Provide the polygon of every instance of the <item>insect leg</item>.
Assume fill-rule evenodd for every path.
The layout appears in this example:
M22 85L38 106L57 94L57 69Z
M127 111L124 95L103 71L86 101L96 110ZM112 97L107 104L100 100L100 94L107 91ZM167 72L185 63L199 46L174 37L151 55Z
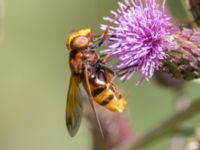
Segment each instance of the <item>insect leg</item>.
M103 34L99 35L95 35L92 37L92 41L95 42L102 40L103 36Z
M106 55L101 55L100 63L105 64L107 63L112 56L111 52L110 54Z

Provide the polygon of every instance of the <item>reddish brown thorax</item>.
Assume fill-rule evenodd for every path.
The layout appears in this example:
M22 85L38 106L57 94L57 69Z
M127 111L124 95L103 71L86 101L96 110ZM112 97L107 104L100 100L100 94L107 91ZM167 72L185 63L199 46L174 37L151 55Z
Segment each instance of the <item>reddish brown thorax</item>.
M91 29L83 29L77 32L72 33L69 38L67 42L67 46L70 51L70 57L69 61L71 72L74 74L81 74L83 69L83 61L85 61L85 60L91 65L96 64L97 59L98 61L98 57L95 53L91 53L91 51L85 51L87 50L89 46L93 44L92 41L92 33Z

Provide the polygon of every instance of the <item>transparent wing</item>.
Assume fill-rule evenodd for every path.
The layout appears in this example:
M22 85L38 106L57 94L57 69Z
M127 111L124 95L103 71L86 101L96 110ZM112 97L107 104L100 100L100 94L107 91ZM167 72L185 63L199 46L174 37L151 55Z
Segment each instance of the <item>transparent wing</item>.
M79 77L73 76L71 76L70 81L68 92L66 108L66 125L69 132L69 133L72 137L75 136L80 126L83 110L82 102L80 98L80 91L78 83Z

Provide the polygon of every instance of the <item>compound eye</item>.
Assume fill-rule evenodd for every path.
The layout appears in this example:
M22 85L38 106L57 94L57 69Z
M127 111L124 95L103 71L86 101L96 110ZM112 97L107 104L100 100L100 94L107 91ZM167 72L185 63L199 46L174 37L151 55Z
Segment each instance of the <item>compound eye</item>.
M72 41L71 46L73 49L82 49L86 48L89 44L89 40L88 37L82 36L78 37L77 37Z

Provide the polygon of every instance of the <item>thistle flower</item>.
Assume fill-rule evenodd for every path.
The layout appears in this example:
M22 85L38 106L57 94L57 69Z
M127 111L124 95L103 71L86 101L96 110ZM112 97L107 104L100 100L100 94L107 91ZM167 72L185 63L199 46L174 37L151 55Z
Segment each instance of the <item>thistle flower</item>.
M163 65L161 69L160 70L164 72L166 72L172 75L177 78L185 80L191 80L200 77L200 30L196 29L182 28L180 31L172 36L174 40L175 44L174 48L168 49L167 54L167 58L163 61Z
M139 82L144 78L148 79L147 80L153 76L155 70L158 70L162 65L162 60L167 57L166 50L171 47L173 47L173 42L169 41L171 34L172 36L173 29L169 21L170 19L165 13L165 0L163 0L162 8L153 0L146 0L146 4L144 6L141 0L125 0L124 4L119 2L119 8L117 12L111 11L115 18L119 17L114 23L113 27L110 27L109 34L110 35L109 42L106 42L108 49L102 51L103 54L108 55L112 54L112 57L117 57L119 61L111 67L118 72L122 80L130 79L134 73L138 72L141 74ZM105 16L104 20L112 23L113 19ZM102 25L102 28L104 31L107 25Z

